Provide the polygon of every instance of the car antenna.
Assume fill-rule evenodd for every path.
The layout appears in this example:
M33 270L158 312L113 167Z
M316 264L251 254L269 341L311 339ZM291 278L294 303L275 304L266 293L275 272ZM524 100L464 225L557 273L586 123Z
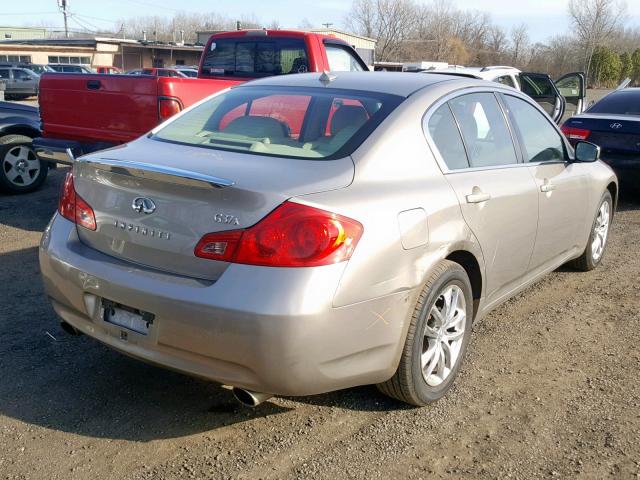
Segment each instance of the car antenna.
M331 75L327 70L324 70L322 74L320 75L319 80L325 87L337 78L335 75Z

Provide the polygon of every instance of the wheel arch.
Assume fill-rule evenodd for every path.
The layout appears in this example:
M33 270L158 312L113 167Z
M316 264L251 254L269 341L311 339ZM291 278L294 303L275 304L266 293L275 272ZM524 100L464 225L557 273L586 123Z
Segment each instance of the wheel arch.
M613 181L608 184L606 188L610 193L611 194L613 203L612 216L614 216L617 208L618 200L618 185Z
M26 136L33 139L34 138L41 136L40 131L36 129L29 125L21 124L16 124L0 128L0 137L11 135L21 135Z
M481 267L479 262L474 254L467 250L455 250L447 255L446 259L454 262L460 265L466 272L469 278L471 284L473 299L473 314L475 319L478 313L483 286L483 279Z

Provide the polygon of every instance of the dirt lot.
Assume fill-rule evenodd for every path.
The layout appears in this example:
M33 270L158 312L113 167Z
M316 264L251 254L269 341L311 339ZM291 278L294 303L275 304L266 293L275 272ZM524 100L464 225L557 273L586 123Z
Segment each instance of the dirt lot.
M224 388L139 363L112 351L86 337L71 337L64 333L42 292L37 263L37 246L41 232L56 207L56 198L63 171L56 171L40 193L21 197L0 197L0 479L34 479L319 478L553 478L640 478L640 257L640 202L624 201L613 226L610 248L601 267L590 274L561 269L493 313L476 327L464 371L450 395L435 405L421 409L407 408L383 397L374 387L364 387L308 398L275 398L253 410L240 407Z

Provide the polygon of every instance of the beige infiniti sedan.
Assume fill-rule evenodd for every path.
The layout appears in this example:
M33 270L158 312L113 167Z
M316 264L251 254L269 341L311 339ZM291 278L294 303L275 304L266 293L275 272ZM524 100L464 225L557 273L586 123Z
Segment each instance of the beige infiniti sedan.
M224 91L179 114L137 141L79 158L65 182L57 212L46 229L40 247L40 264L47 293L67 332L82 333L124 353L144 361L233 386L238 400L254 406L273 395L308 395L365 384L377 384L383 393L417 406L438 400L450 389L462 365L473 322L559 266L569 262L578 270L593 270L603 259L617 196L617 179L610 168L598 160L598 146L580 141L574 151L548 116L526 95L498 84L451 76L356 72L281 76L255 81Z

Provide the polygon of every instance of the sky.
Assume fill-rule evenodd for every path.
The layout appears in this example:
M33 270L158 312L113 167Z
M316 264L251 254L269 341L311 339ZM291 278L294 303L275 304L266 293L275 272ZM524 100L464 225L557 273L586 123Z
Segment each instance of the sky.
M332 22L336 28L342 27L351 5L351 0L265 0L217 0L213 1L193 0L68 0L70 11L78 14L85 25L117 30L116 21L122 18L153 15L169 16L180 11L194 12L215 11L225 16L234 18L246 14L254 14L266 25L276 18L282 28L290 27L295 28L306 18L313 24ZM453 0L453 4L461 9L482 10L490 13L494 23L508 30L513 26L523 22L528 25L530 38L534 41L542 41L554 35L568 32L570 27L567 12L568 0ZM29 0L20 2L1 0L0 25L15 26L31 24L62 27L62 17L57 8L57 0ZM640 25L640 0L628 0L628 25ZM80 28L72 20L70 28Z

